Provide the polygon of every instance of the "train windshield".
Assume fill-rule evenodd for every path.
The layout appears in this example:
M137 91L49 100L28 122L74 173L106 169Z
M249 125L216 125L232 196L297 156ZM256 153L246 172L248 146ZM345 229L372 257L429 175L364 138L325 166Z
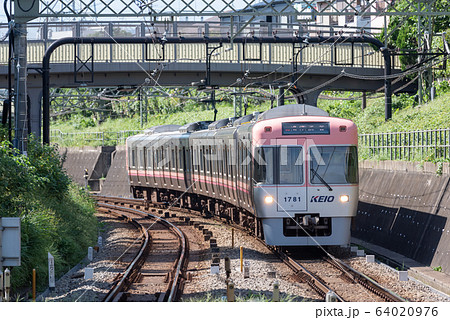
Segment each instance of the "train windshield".
M302 147L292 146L282 146L278 148L279 150L279 184L303 184L303 166Z
M254 163L254 177L256 182L266 184L275 184L274 173L274 160L275 148L271 147L262 147L260 148L256 148L255 152Z
M274 146L272 147L266 147L256 148L254 162L254 177L256 182L266 184L304 184L302 146Z
M354 146L313 146L310 149L311 164L310 162L310 176L311 184L323 184L322 180L329 184L349 184L358 182L358 175L357 148Z

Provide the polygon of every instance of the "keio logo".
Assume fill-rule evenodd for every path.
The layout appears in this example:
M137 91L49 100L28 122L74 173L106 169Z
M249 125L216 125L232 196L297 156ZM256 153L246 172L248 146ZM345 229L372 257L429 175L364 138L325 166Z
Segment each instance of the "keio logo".
M322 202L320 203L329 202L333 202L335 197L333 196L312 196L310 202Z

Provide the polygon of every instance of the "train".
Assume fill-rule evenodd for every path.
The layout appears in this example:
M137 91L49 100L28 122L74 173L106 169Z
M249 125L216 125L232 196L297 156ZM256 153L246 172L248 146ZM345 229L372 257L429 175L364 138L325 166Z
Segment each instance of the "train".
M357 127L351 120L332 117L324 110L305 104L290 104L276 107L260 113L256 112L242 117L190 123L185 125L161 125L146 130L141 134L129 137L126 142L127 168L131 192L135 198L142 198L149 202L170 204L199 211L207 217L215 216L241 225L249 229L269 245L276 246L343 246L349 244L352 218L356 215L358 196L358 174Z

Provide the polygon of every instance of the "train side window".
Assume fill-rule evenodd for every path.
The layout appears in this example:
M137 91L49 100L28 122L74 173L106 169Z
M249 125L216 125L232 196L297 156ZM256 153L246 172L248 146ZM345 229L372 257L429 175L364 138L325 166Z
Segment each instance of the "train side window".
M169 170L170 168L171 159L170 158L169 150L170 149L167 148L163 149L164 165L165 169Z
M221 170L222 176L226 176L226 151L225 146L222 146L221 153L221 158L220 156L221 162L221 166L222 164Z
M172 155L171 159L172 169L174 171L176 171L177 159L177 148L176 146L174 151L174 149L171 149L171 157Z
M145 152L144 148L143 148L139 150L138 163L139 169L144 169L145 167Z
M228 150L228 175L229 177L233 177L233 160L236 160L234 159L233 158L233 152L230 147Z
M195 148L191 146L191 151L190 156L192 165L194 172L197 172L198 170L198 166L197 168L198 163L196 155L196 150Z
M200 170L202 173L204 169L204 165L203 158L204 158L203 153L204 155L203 147L200 147L199 154L199 160Z
M156 150L157 160L156 158L157 162L156 165L158 169L162 169L162 148L160 148Z
M136 166L136 149L132 149L131 156L131 167L135 168Z
M210 172L213 173L216 171L215 168L215 151L214 147L210 147Z
M184 156L185 150L184 146L182 149L180 146L179 151L179 158L178 156L179 163L179 167L178 165L179 171L183 171L184 169L188 170L187 169L184 163Z
M254 167L254 178L257 183L270 184L274 184L274 154L275 148L271 147L262 147L258 148L255 148Z
M146 164L148 169L151 169L152 167L153 159L152 155L152 151L151 148L149 149L147 149L147 160Z
M279 184L303 184L303 166L302 147L280 146L279 149L280 158L279 163Z
M224 153L225 161L225 168L224 172L226 173L226 177L228 177L230 173L229 168L229 160L228 153L228 149L225 145Z
M211 146L207 147L209 148L205 148L205 160L206 168L206 172L211 172Z

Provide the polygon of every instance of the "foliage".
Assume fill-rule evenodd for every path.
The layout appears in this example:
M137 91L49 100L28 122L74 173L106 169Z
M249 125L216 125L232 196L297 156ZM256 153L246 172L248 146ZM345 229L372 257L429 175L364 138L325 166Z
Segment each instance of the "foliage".
M442 272L442 267L440 266L435 267L431 268L435 271Z
M418 26L419 19L422 26L427 25L427 17L393 15L390 18L387 33L391 34L388 40L388 45L392 48L406 49L415 54L400 56L400 60L404 69L411 65L414 65L417 61L418 53L423 48L419 48L418 37ZM431 27L433 34L447 32L447 37L450 24L450 16L446 15L437 15L430 18ZM421 10L425 10L426 2L420 2L408 0L398 0L395 5L395 9L404 12L410 12L417 11L419 5ZM448 7L448 0L434 0L430 10L442 12ZM442 41L436 37L432 44L432 48L439 48L443 49ZM378 37L384 43L384 31ZM423 37L425 30L422 30L422 37ZM450 75L448 71L446 76Z
M56 149L48 146L43 146L32 140L29 144L27 156L12 148L8 142L0 142L0 210L2 216L20 217L22 232L21 238L22 250L22 266L13 268L12 273L13 288L17 288L30 285L33 267L37 270L37 276L39 287L44 287L47 280L47 253L50 252L55 258L55 270L59 274L75 264L85 255L86 248L94 243L97 233L97 227L94 212L94 204L83 190L73 184L63 171L61 164L61 158Z

